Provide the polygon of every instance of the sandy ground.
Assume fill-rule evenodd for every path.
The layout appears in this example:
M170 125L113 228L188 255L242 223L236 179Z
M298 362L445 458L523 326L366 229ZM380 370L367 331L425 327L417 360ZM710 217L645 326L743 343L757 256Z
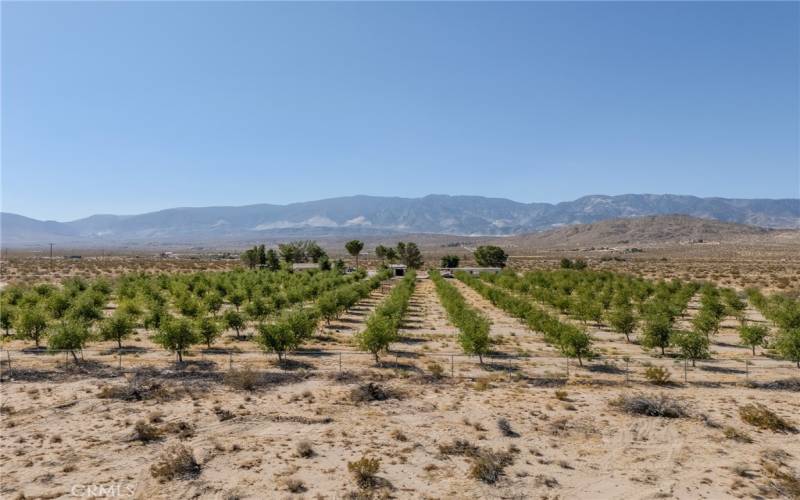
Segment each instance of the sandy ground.
M515 361L489 358L483 368L474 359L449 357L458 350L455 329L449 325L431 280L419 279L398 341L380 367L356 351L350 340L392 285L384 286L321 331L304 350L291 356L287 371L275 366L274 357L256 352L253 342L234 339L230 331L217 350L196 349L183 370L174 369L171 355L153 346L144 331L125 345L137 352L126 355L120 372L112 343L86 353L85 367L64 372L63 357L30 353L12 361L16 366L0 386L2 401L0 447L0 497L57 498L86 497L89 485L115 486L118 496L142 498L365 498L369 497L420 498L674 498L786 497L775 470L797 477L800 466L800 438L795 434L760 430L742 421L737 408L757 401L800 426L800 396L794 391L750 387L744 382L784 379L800 375L795 367L759 356L747 368L737 361L708 361L688 370L685 384L682 361L655 359L617 334L590 326L599 351L635 356L628 370L601 362L568 365L539 336L459 282L453 281L466 298L493 320L491 332L500 353L532 355ZM608 404L621 394L665 394L685 407L689 416L675 419L626 415ZM496 483L489 485L470 476L473 458L443 454L439 448L461 438L485 451L506 452L508 461ZM199 468L190 476L161 482L150 473L162 451L176 441L190 448ZM381 459L376 483L369 490L359 489L347 464L364 456ZM160 383L154 395L131 401L102 397L106 387L126 387L133 378L145 386ZM714 342L715 357L746 356L729 322ZM229 367L258 369L261 380L253 391L244 391L224 381ZM639 359L671 368L674 384L657 388L644 380ZM356 401L350 392L368 382L379 383L390 395L385 401ZM149 422L162 436L146 444L132 439L137 421ZM726 426L746 434L750 443L726 437ZM299 457L297 445L308 440L314 454ZM507 419L515 435L502 435L497 419ZM433 363L442 367L443 379L431 376Z

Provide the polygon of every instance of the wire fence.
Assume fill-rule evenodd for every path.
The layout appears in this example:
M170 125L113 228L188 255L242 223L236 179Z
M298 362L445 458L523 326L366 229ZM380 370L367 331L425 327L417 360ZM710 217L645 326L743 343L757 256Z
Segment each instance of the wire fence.
M800 370L792 363L764 357L744 358L725 358L693 361L675 358L605 356L580 361L563 357L550 356L495 354L480 358L459 353L397 351L382 354L376 363L373 353L350 350L300 350L287 354L280 363L276 355L254 350L200 349L184 352L182 362L178 362L175 356L165 351L137 348L71 351L51 351L43 349L0 350L0 377L3 381L14 380L16 375L46 373L52 378L81 371L85 372L101 370L122 373L145 369L176 370L198 372L222 372L245 368L258 371L277 371L336 372L375 369L392 369L406 375L423 374L475 379L496 374L507 374L529 379L558 379L599 383L640 383L652 381L652 373L660 371L670 382L704 384L764 383L792 377L800 377Z

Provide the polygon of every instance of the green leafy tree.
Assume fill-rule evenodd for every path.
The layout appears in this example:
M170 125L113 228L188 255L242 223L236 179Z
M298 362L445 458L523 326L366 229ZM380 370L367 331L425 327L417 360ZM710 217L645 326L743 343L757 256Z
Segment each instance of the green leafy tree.
M40 346L40 341L45 334L48 327L47 317L41 307L37 306L26 306L20 309L16 321L15 329L17 336L24 339L33 340L37 348Z
M673 331L671 338L672 344L678 347L683 358L688 359L692 361L692 367L696 366L696 359L709 359L709 339L704 333L692 331Z
M244 302L247 296L239 289L235 289L228 294L228 302L235 307L236 311L239 311L240 307Z
M382 245L377 245L375 248L374 253L375 251L375 256L380 259L383 264L387 257L388 248L386 246Z
M1 304L0 307L0 326L4 331L6 336L9 336L9 332L12 327L15 320L16 308L13 306L5 304Z
M268 315L273 311L266 299L261 296L254 296L252 300L245 306L245 311L250 319L256 322L261 322L265 320Z
M637 325L638 321L633 311L632 305L626 301L626 302L612 306L607 315L607 320L612 328L617 331L624 334L628 343L630 343L630 336L634 331Z
M780 355L784 358L795 362L800 369L800 328L793 328L791 329L781 329L779 332L775 341L775 348Z
M118 310L100 323L100 336L102 340L111 341L117 341L119 349L122 349L122 341L132 335L134 331L134 322L130 315L123 311Z
M742 343L752 348L752 355L756 356L756 347L761 346L766 346L767 339L769 334L769 331L767 327L763 325L755 325L744 323L739 327L739 335Z
M73 302L67 314L71 318L90 324L95 321L102 318L102 311L101 307L103 300L99 295L95 295L89 292L85 292Z
M82 350L90 338L90 332L87 324L81 321L76 320L60 321L54 325L53 329L48 338L48 349L53 352L69 351L77 365L79 361L76 352Z
M54 292L46 299L46 307L47 311L53 319L63 319L66 315L70 307L70 299L64 293L58 292Z
M692 324L695 330L705 335L708 340L710 336L718 332L720 324L720 318L708 309L701 309L692 320Z
M346 243L345 247L349 254L355 258L356 262L355 266L358 268L358 262L359 256L364 247L364 243L359 240L351 240Z
M660 348L662 356L665 354L665 348L669 346L671 336L673 328L673 320L666 313L652 313L645 319L641 342L643 347L650 349Z
M279 362L283 362L286 353L296 349L312 334L316 324L316 317L313 311L298 309L285 311L274 323L263 323L258 326L258 333L257 342L268 352L273 352L277 354Z
M245 266L246 266L250 269L254 269L258 264L258 251L256 246L243 252L240 256L240 258Z
M568 258L565 257L560 259L560 268L565 269L571 269L573 266L573 261Z
M157 334L153 337L153 341L167 350L176 353L179 362L183 362L183 354L193 345L199 342L200 338L191 320L184 318L168 317L163 321Z
M221 331L218 321L214 318L207 316L202 316L196 320L196 324L195 327L199 335L206 344L206 346L210 349L213 343L219 335Z
M587 333L577 328L567 326L562 332L559 338L559 348L565 357L577 358L582 367L582 359L592 356L591 345L592 343L591 338Z
M277 252L273 249L269 249L266 253L266 267L271 271L278 271L280 268L280 259Z
M313 241L308 243L306 249L306 253L313 263L320 263L322 260L327 258L327 253L320 246L317 242Z
M459 266L460 260L459 256L455 255L446 255L441 258L441 267L446 268L456 268Z
M504 250L498 246L488 245L483 246L479 246L474 253L474 256L479 266L490 267L505 267L508 256Z
M391 318L381 315L374 315L367 318L366 327L361 333L356 336L357 345L362 350L370 352L374 357L376 363L380 363L379 354L387 350L390 344L396 339L396 335Z
M245 327L245 319L241 313L233 309L228 309L223 315L223 322L226 328L235 330L237 339L241 339L240 334L241 329Z
M419 269L424 263L421 253L416 243L412 242L398 242L396 252L400 261L408 267L412 269Z
M217 292L209 292L203 299L203 307L210 312L215 316L217 315L223 304L223 300L221 295Z

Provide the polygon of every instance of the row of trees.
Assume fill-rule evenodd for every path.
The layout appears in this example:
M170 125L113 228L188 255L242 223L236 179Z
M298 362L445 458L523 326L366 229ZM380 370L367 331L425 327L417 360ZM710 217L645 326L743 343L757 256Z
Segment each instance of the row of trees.
M478 356L481 365L483 362L483 356L488 353L491 346L490 331L491 323L487 317L467 304L462 295L456 287L446 281L438 271L432 270L429 274L435 285L438 296L448 315L450 322L459 329L458 341L462 349L467 355Z
M46 339L51 350L81 350L92 339L113 340L122 348L123 342L141 328L154 332L153 340L163 346L178 353L180 360L183 345L204 342L210 347L223 329L234 329L237 335L250 324L263 324L268 318L280 316L282 310L315 299L327 292L361 282L367 273L362 272L346 275L334 272L292 273L283 270L275 272L257 272L234 271L222 273L197 273L189 275L130 275L122 277L113 283L102 280L90 282L75 279L66 281L60 289L48 284L31 287L10 286L0 294L0 324L7 334L33 341L37 347ZM109 317L104 314L106 307L115 309Z
M375 358L377 364L379 361L379 354L387 350L390 344L397 340L398 332L404 315L407 309L410 298L415 288L416 274L414 270L410 270L397 285L393 288L389 294L375 309L366 321L366 328L355 337L356 342L360 349L371 352Z
M557 318L536 306L531 301L507 292L480 279L463 272L458 272L456 277L476 291L495 305L509 314L521 320L533 331L537 331L542 333L546 342L558 348L564 356L578 359L582 366L582 360L592 356L591 346L592 342L591 337L583 330L571 324L562 322Z

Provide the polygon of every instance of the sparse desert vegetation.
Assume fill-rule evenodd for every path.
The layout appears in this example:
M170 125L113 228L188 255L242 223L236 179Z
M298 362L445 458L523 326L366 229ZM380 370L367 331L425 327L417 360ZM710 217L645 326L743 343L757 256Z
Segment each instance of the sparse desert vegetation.
M131 487L137 497L166 498L193 496L256 498L307 495L322 498L541 496L624 496L634 489L655 496L733 496L790 497L796 489L799 449L796 439L800 383L795 353L799 302L793 296L750 287L745 291L692 280L658 280L596 268L591 261L526 272L514 268L475 276L456 269L452 277L424 268L393 278L388 270L345 272L343 267L293 272L284 264L270 271L269 253L254 247L237 268L174 273L132 273L114 277L9 285L3 290L2 437L3 496L67 496L73 484L113 483ZM753 456L764 457L759 465L741 466ZM353 260L362 251L352 244Z

